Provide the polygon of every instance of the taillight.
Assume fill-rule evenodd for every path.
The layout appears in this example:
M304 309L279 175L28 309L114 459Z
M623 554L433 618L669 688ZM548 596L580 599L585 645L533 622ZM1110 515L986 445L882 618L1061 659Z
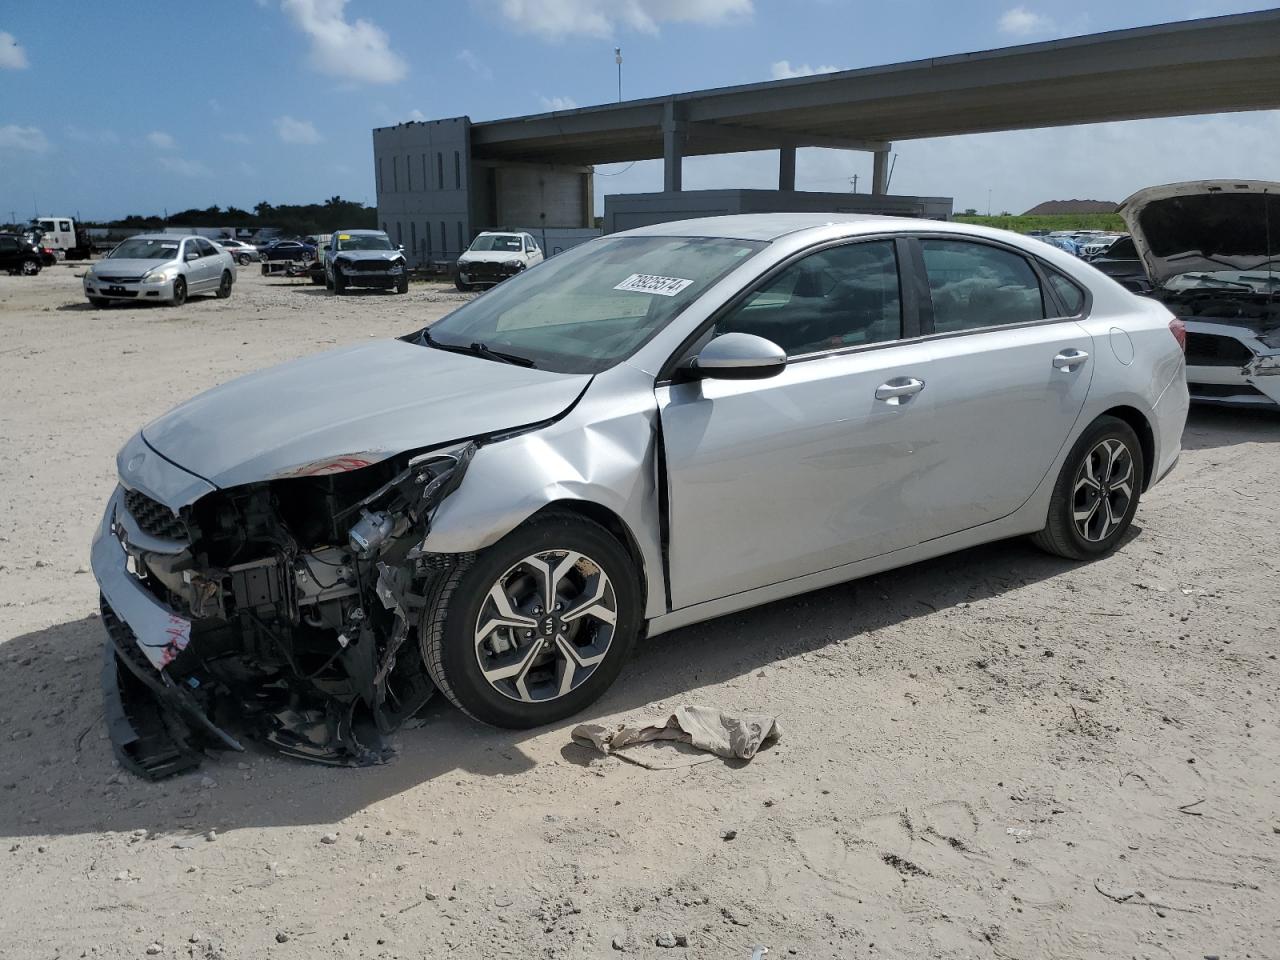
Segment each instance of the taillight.
M1169 329L1171 333L1181 349L1185 354L1186 348L1186 330L1184 320L1175 317L1169 321Z

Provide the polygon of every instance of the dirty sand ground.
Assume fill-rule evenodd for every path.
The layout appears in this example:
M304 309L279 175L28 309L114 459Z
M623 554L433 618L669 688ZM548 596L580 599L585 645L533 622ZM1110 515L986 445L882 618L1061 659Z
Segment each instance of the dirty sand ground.
M1144 500L1131 541L1114 557L1083 567L1046 557L1020 541L993 545L646 641L611 693L581 719L636 717L690 702L779 713L786 738L745 768L716 763L670 772L597 761L569 743L570 723L526 734L479 727L438 701L425 727L398 735L399 758L384 768L336 771L263 755L219 756L194 775L147 785L115 770L101 720L98 678L101 633L87 558L90 535L113 482L113 453L140 424L196 390L270 363L361 338L403 333L451 308L452 291L415 285L408 298L376 294L335 301L319 289L243 274L231 301L199 300L181 308L86 309L69 265L32 279L0 277L0 486L0 958L161 957L599 957L668 955L654 940L667 931L688 937L686 956L747 959L756 943L802 957L1280 957L1280 736L1277 731L1280 418L1210 411L1193 414L1178 471Z

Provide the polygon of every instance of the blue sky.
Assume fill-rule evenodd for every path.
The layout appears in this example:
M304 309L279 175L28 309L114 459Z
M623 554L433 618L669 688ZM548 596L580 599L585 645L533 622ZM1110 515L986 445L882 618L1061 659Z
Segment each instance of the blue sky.
M1152 23L1260 9L1259 4L1184 0L1049 3L1039 0L846 2L839 0L223 0L197 8L114 2L53 5L10 1L0 5L0 219L79 212L89 219L207 206L320 201L333 194L374 202L370 128L404 120L468 115L477 121L616 99L615 45L624 48L624 96L630 98L983 49ZM1079 197L1117 200L1149 183L1217 176L1280 179L1280 112L1260 112L898 143L892 192L955 196L957 207L1019 211L1044 199ZM776 159L764 154L741 154L686 160L685 188L775 186ZM867 184L869 155L806 149L798 160L798 188L843 191L855 173ZM596 194L661 189L660 163L600 167Z

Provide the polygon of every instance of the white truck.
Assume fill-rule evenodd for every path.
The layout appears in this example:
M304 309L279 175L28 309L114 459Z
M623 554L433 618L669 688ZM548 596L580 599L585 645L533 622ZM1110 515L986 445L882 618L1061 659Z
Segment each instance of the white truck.
M88 259L93 253L93 245L86 230L77 226L73 218L61 216L35 217L31 222L31 231L33 242L40 246L50 248L59 260L69 259L73 260Z

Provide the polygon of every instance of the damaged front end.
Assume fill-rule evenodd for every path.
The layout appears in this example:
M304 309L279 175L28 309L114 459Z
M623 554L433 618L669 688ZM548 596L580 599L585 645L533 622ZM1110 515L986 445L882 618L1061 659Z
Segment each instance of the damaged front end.
M113 494L93 549L93 568L101 589L103 621L108 634L103 673L109 731L117 757L127 769L151 779L196 767L205 748L243 749L239 737L262 739L284 754L330 765L364 765L382 762L390 756L384 738L420 710L433 692L416 635L429 584L457 557L432 556L422 549L433 511L459 484L477 448L472 441L453 448L370 463L359 457L343 458L261 482L204 492L176 513L126 480Z

